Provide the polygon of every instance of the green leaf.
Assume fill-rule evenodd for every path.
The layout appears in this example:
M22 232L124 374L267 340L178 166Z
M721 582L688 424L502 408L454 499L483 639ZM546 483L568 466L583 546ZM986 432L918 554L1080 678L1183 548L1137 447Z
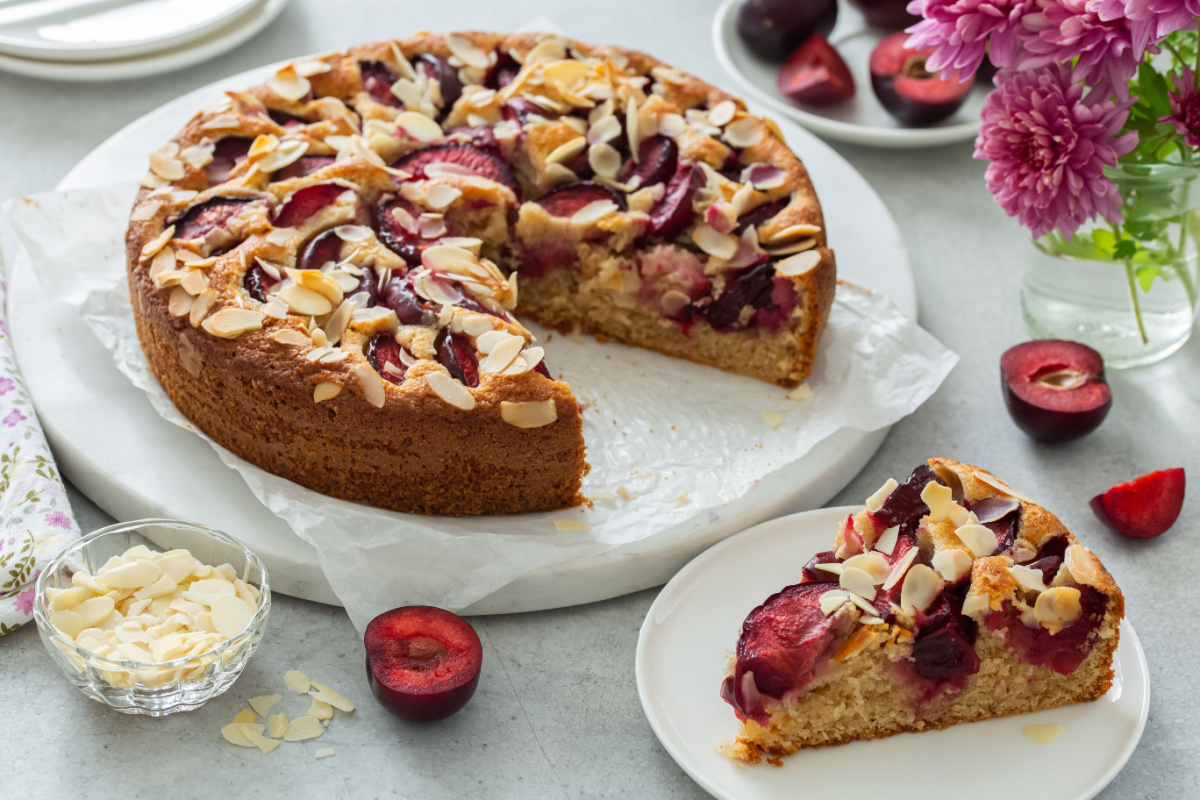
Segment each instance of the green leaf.
M1117 243L1113 253L1115 259L1122 260L1132 259L1138 254L1138 244L1131 239L1123 238Z
M1138 267L1135 272L1138 283L1144 292L1149 292L1154 279L1158 276L1161 271L1161 266L1156 264L1150 264L1150 265Z
M1145 60L1139 65L1136 80L1136 88L1139 99L1136 105L1140 113L1144 111L1147 115L1157 118L1171 113L1171 109L1166 78L1152 67L1149 60Z

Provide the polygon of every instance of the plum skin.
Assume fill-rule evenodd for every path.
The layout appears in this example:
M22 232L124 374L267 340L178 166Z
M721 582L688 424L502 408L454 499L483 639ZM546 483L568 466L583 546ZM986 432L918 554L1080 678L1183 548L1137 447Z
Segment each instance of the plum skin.
M394 715L403 719L420 722L436 721L451 716L463 708L473 696L479 683L480 672L477 671L469 681L451 689L424 694L395 691L385 686L377 679L367 657L366 662L366 670L370 687L377 700Z
M816 32L827 36L835 26L838 14L837 0L742 0L736 12L736 27L738 34L755 55L770 61L781 62L796 48Z
M1105 404L1093 410L1084 412L1067 412L1044 409L1030 403L1017 396L1006 377L1002 373L1001 383L1007 409L1014 422L1022 431L1035 440L1050 444L1060 443L1081 438L1097 429L1105 419L1112 405L1111 396Z

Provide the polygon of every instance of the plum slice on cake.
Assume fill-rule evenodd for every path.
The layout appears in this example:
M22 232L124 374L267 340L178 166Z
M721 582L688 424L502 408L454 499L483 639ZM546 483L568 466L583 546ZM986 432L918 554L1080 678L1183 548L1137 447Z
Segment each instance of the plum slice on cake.
M800 582L772 595L746 618L720 694L733 708L740 724L736 739L719 748L733 758L752 763L793 753L799 749L925 730L1098 699L1110 689L1124 600L1108 571L1057 518L984 469L936 457L899 485L892 479L868 500L865 508L843 519L831 550L818 553L803 566Z

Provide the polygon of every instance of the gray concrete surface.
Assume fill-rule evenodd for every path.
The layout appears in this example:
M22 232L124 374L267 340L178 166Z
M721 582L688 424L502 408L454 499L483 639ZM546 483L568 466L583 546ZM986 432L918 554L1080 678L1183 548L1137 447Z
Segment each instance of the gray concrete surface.
M278 596L264 644L233 691L195 713L158 721L116 715L72 690L52 666L31 626L0 640L0 792L7 797L125 797L688 798L705 796L660 747L639 709L632 660L639 626L657 591L652 590L585 607L474 620L484 642L486 666L478 694L463 713L435 727L417 727L392 718L371 700L363 676L362 643L341 610ZM983 167L966 144L932 151L899 152L835 145L877 189L903 229L915 269L923 325L963 356L962 361L933 399L894 429L873 461L831 504L860 502L889 476L901 477L922 460L938 453L985 465L1036 497L1088 540L1121 583L1150 665L1153 704L1144 738L1127 766L1100 798L1111 800L1196 797L1200 783L1200 653L1187 600L1200 575L1194 493L1175 529L1156 541L1129 541L1100 527L1086 506L1089 497L1111 484L1157 468L1195 465L1200 429L1200 338L1162 365L1112 375L1115 408L1101 430L1080 442L1054 447L1036 445L1014 429L1003 408L997 365L1001 351L1026 337L1018 304L1019 271L1030 248L1021 230L994 205L982 184ZM62 84L0 75L0 197L48 190L87 152L126 123L187 90L263 63L423 29L509 29L539 14L550 14L570 36L642 48L707 79L729 85L712 53L708 27L719 0L622 0L553 4L530 0L433 2L295 0L275 24L240 50L200 67L143 80L102 85ZM360 704L355 716L337 719L321 741L283 747L269 757L225 745L216 733L247 697L281 690L282 672L295 666L344 691ZM85 531L109 523L107 516L76 491L71 499ZM999 763L997 778L1018 780L1024 797L1037 798L1037 779ZM337 756L315 762L314 750L333 745ZM884 782L872 782L871 796L887 796Z

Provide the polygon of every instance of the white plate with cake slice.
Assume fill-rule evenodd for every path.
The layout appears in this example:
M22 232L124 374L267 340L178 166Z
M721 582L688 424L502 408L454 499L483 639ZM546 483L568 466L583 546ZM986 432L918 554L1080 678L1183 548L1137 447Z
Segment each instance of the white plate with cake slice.
M1143 650L1128 618L1121 623L1120 642L1114 661L1115 678L1110 692L1097 701L1039 712L958 725L947 729L800 751L783 759L782 767L737 763L716 750L720 744L733 738L737 728L733 709L718 695L729 657L746 614L784 587L798 582L802 567L814 553L828 549L840 520L861 507L836 507L805 512L766 522L729 538L698 556L669 582L650 609L640 632L636 660L636 676L641 702L650 725L669 754L705 791L724 800L771 800L801 797L875 798L894 800L994 800L1028 797L1044 800L1084 800L1096 796L1118 773L1134 751L1146 723L1149 706L1149 674ZM1024 735L1025 725L1061 725L1064 733L1048 744L1036 744Z

